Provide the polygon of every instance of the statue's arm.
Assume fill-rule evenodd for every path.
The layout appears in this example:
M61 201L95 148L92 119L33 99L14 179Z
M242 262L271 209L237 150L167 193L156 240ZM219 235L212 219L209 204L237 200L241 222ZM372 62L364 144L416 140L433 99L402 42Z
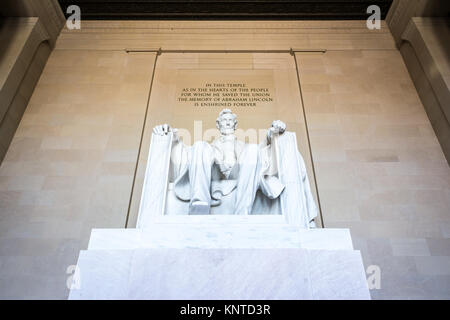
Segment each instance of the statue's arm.
M178 129L174 128L167 124L163 124L153 127L153 134L161 136L166 136L170 133L174 134L173 135L172 143L170 153L170 158L169 181L174 182L180 175L185 167L189 157L189 147L184 145L178 135Z
M276 148L276 141L272 138L276 136L284 133L286 129L286 124L280 120L276 120L272 122L272 126L267 130L267 136L266 143L263 142L260 146L262 151L260 153L262 161L262 168L261 173L262 177L271 176L277 175L278 169L277 161L278 163Z
M172 149L180 144L184 146L178 134L178 130L177 128L173 128L168 124L163 124L159 125L156 125L153 129L153 134L161 136L166 136L170 133L174 134L173 135L172 144Z
M272 138L284 133L286 129L286 125L283 121L279 120L272 121L272 126L268 129L267 134L267 143L262 149L260 154L262 158L261 183L262 186L268 184L268 185L272 184L274 185L274 189L281 190L281 185L276 177L278 174L278 161L277 148L276 144L277 140Z
M276 175L278 171L277 161L278 162L276 149L277 149L275 141L273 137L283 134L286 130L286 125L283 121L279 120L272 121L272 126L268 129L267 134L267 144L263 149L266 151L264 152L266 161L265 160L266 165L262 165L267 169L263 170L264 174L269 175Z
M268 129L267 134L267 144L270 145L272 141L272 137L276 135L279 135L284 133L286 129L286 125L283 121L279 120L275 120L274 122L273 120L271 127Z

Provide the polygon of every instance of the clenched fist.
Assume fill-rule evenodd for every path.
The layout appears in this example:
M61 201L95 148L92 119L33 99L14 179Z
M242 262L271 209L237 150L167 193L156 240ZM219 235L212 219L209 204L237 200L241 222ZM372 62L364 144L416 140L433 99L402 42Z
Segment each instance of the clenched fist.
M271 133L276 133L280 134L284 133L286 129L286 125L283 121L279 120L276 120L272 122L272 125L270 129L269 130L273 132Z
M276 120L272 122L272 126L269 129L267 133L267 140L268 144L270 144L272 139L272 136L278 134L282 134L284 133L286 129L286 125L283 121L279 120Z

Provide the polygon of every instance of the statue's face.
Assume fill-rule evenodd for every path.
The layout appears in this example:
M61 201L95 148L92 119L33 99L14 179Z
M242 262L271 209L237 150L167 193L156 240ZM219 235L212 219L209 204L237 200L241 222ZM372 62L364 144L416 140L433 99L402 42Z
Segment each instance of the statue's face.
M234 133L236 124L236 120L234 115L233 114L225 113L227 114L223 114L220 118L218 124L219 129L222 134L229 134Z

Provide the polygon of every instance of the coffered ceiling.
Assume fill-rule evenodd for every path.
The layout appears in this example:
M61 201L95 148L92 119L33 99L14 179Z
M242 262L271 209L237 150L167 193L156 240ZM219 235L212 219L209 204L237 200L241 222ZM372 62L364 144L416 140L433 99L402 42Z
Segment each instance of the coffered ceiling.
M59 0L64 13L68 6L73 4L78 5L81 9L83 19L133 19L172 20L208 20L212 19L233 20L241 20L245 19L254 20L264 19L283 20L291 19L312 20L343 20L366 19L370 15L366 13L367 7L374 4L380 7L383 20L391 5L392 0L282 0L275 1L259 0L140 0Z

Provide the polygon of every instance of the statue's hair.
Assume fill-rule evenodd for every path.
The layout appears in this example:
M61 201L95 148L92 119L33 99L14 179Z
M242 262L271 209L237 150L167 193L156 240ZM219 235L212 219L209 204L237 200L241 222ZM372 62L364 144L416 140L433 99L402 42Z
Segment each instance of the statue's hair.
M218 118L216 120L216 125L218 129L219 127L219 123L221 119L221 117L225 114L231 114L233 116L235 125L234 125L236 128L237 124L237 115L232 112L231 110L226 108L227 109L223 109L219 114Z

